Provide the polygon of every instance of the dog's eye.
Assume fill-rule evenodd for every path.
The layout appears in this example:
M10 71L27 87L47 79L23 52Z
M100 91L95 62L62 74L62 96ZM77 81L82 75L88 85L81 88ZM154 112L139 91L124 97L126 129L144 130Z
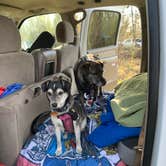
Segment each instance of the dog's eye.
M50 88L47 92L47 95L50 96L53 94L52 88L51 90Z
M51 92L47 92L48 96L51 96L53 94Z
M57 93L59 94L57 95L62 95L64 93L61 91Z

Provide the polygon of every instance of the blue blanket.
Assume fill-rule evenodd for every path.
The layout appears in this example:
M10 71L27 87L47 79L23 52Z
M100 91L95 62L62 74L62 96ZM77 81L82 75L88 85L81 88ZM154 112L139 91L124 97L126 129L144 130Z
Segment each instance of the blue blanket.
M107 99L108 99L107 101L106 108L107 112L103 112L101 115L100 120L101 118L101 125L96 128L88 137L88 140L94 144L98 147L101 148L115 144L122 140L126 138L132 137L139 136L141 129L141 127L129 127L123 126L117 122L115 120L110 103L110 99L111 101L114 97L113 95L109 95Z
M85 137L86 133L82 135L82 142L83 154L81 155L76 153L75 148L74 140L74 136L70 135L65 140L62 136L62 140L63 152L61 156L55 156L56 146L56 138L54 132L54 128L52 124L50 119L49 119L41 126L40 127L40 131L30 138L29 139L24 146L25 147L21 150L20 155L22 157L19 161L18 163L22 163L23 164L17 164L18 166L22 165L23 166L24 161L23 160L23 158L25 158L29 164L29 166L33 163L33 165L48 166L53 166L51 165L58 166L87 166L91 165L96 166L112 166L109 162L105 157L101 157L99 151L91 144L87 142ZM71 139L72 141L73 139L73 145L72 143ZM20 160L22 160L22 162L20 162Z

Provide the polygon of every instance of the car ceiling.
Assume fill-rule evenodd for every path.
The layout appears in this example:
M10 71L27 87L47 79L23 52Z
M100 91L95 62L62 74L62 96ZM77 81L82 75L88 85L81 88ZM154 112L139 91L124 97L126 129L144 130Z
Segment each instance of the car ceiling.
M32 15L36 15L46 13L53 13L51 12L63 13L67 12L80 8L87 8L104 6L121 5L134 5L140 7L144 7L145 5L145 0L26 0L28 1L22 0L1 0L0 3L0 15L4 15L9 17L17 21L18 21L24 18Z

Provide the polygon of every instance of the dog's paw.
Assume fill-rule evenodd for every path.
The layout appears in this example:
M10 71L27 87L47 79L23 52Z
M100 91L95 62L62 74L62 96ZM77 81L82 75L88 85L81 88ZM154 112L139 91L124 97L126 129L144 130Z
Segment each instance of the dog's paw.
M82 154L82 150L81 146L77 146L76 148L76 152L79 154Z
M68 134L66 133L64 133L63 138L66 139L68 138Z
M55 153L57 157L58 156L61 155L62 151L62 149L60 148L58 148Z

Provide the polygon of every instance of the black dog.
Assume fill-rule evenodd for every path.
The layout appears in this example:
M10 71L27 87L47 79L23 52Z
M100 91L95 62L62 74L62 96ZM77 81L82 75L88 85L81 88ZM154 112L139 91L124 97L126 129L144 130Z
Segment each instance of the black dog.
M78 89L81 94L87 94L91 97L95 99L100 92L100 96L101 94L101 87L105 85L106 83L106 81L104 77L103 76L103 68L104 66L102 62L98 59L94 57L93 56L93 60L90 59L90 60L86 57L83 58L81 58L79 62L76 65L74 70L76 83L77 83L77 87Z

